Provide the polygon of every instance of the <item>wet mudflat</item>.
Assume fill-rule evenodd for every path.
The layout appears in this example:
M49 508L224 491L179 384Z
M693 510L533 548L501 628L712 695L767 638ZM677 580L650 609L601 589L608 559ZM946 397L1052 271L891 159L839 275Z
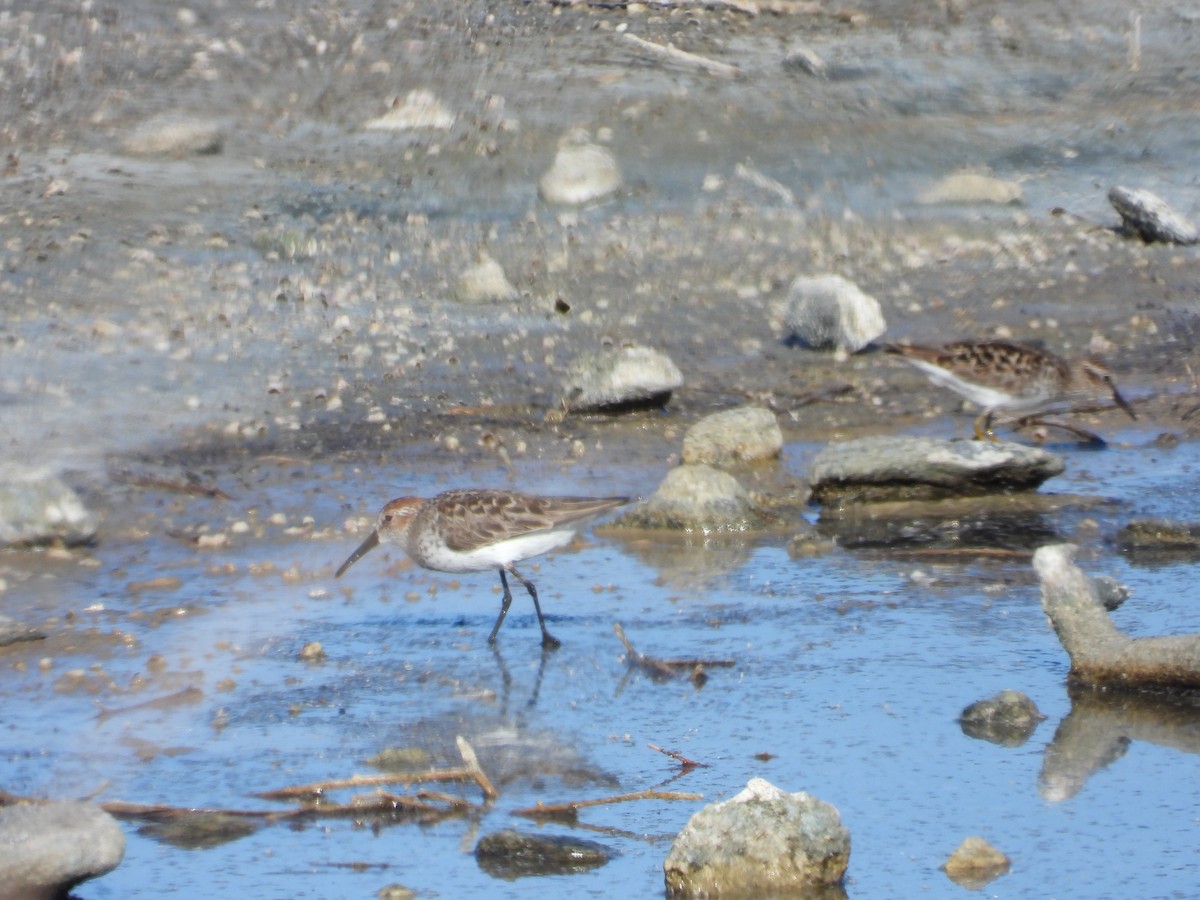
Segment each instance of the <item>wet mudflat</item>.
M1113 618L1135 635L1190 631L1191 558L1140 564L1113 537L1133 517L1194 518L1197 254L1194 247L1144 246L1117 235L1103 195L1117 182L1153 189L1195 218L1192 13L1172 8L1144 12L1137 60L1126 6L1024 4L1020 13L882 2L848 10L742 12L726 8L412 4L389 13L355 2L297 11L251 5L178 11L136 3L89 11L16 3L4 18L4 132L14 147L0 185L3 243L0 402L6 458L63 472L102 521L94 547L0 552L4 613L42 629L46 640L1 648L0 782L11 794L269 813L296 808L256 793L374 771L366 761L391 747L426 754L430 767L459 766L457 736L468 738L500 796L485 807L475 785L438 787L472 804L447 816L206 819L204 829L129 818L125 862L76 891L83 898L195 895L225 888L250 896L370 896L391 883L430 895L657 895L670 840L699 806L736 795L753 776L834 803L851 833L850 896L947 896L961 891L937 868L967 835L982 835L1014 861L984 892L996 896L1190 896L1197 880L1195 711L1186 699L1069 695L1066 656L1042 614L1028 554L1039 542L1076 541L1086 570L1113 575L1136 591ZM438 576L381 550L332 579L383 500L469 485L554 493L648 495L679 458L683 430L702 415L752 401L776 411L787 442L781 462L738 473L748 489L788 494L827 441L868 433L969 434L959 400L873 351L841 360L784 342L777 309L796 274L843 273L881 300L891 340L1009 335L1108 358L1141 417L1133 426L1112 411L1082 419L1112 442L1102 453L1061 445L1068 467L1042 490L1105 498L972 537L997 554L964 555L956 533L792 559L788 532L689 540L605 530L529 569L563 648L544 656L528 598L518 594L495 653L484 643L500 602L494 575ZM637 341L669 352L686 379L663 413L558 420L562 370L580 353ZM472 853L481 836L507 828L594 839L617 854L599 869L509 882L481 869ZM606 202L576 210L543 204L536 186L564 133L582 125L620 161L625 186ZM965 705L1009 687L1029 694L1048 717L1026 743L1006 747L966 736L955 720ZM414 87L434 90L457 118L450 130L386 134L363 128ZM162 111L223 134L219 152L135 152L128 137ZM1021 203L918 203L921 192L960 169L985 170L1023 193ZM699 688L684 678L662 682L627 664L614 622L643 654L733 660ZM583 809L577 823L535 823L515 810L653 789L703 794L698 801L645 800ZM620 40L622 30L742 67L728 79L649 61ZM500 262L516 292L504 302L464 303L458 278L484 254ZM823 80L784 62L803 43L829 64ZM706 765L688 770L649 743Z

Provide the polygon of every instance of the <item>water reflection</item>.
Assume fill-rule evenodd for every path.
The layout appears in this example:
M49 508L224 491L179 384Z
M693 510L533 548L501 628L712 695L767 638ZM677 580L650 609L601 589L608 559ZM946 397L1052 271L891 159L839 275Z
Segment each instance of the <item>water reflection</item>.
M1040 795L1049 802L1061 802L1077 795L1091 776L1123 757L1134 740L1141 740L1190 753L1200 753L1200 693L1155 694L1100 691L1074 685L1070 691L1072 706L1070 713L1063 719L1046 751L1038 785Z
M733 535L717 534L709 535L656 532L651 535L632 533L614 533L606 536L622 545L623 551L660 573L658 583L676 590L698 591L708 588L717 577L730 574L748 563L752 557L756 542L753 537L739 534Z

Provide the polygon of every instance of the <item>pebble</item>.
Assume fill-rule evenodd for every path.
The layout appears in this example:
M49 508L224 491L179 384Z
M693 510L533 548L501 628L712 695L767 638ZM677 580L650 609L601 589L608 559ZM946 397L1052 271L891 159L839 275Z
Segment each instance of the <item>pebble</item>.
M1008 870L1011 864L1009 858L981 837L973 836L965 839L948 859L943 868L949 878L965 888L977 890Z
M1200 240L1200 233L1194 223L1177 212L1164 201L1150 191L1114 186L1108 193L1109 202L1120 215L1126 232L1140 236L1146 243L1163 242L1181 244L1193 244Z
M476 264L461 274L456 285L455 298L461 303L486 303L515 300L519 295L517 290L509 281L502 266L492 258L484 254Z
M707 416L688 429L683 441L682 459L685 464L701 463L717 467L759 462L777 458L782 451L783 437L774 413L763 407L744 406Z
M417 89L409 92L401 102L394 102L391 108L381 116L367 120L363 127L368 130L397 131L426 129L433 130L449 130L454 124L456 117L431 91Z
M984 740L1007 747L1016 747L1024 744L1046 717L1031 698L1019 691L1005 690L989 698L977 701L964 709L958 719L963 733L970 737Z
M989 203L1003 205L1022 203L1023 193L1020 185L980 173L956 173L948 176L921 192L917 198L917 202L924 205L949 204L972 204Z
M852 282L836 274L797 277L791 284L783 320L793 337L812 349L835 349L849 353L861 350L884 333L887 327L878 301L862 291Z
M563 139L552 165L539 179L539 194L549 204L579 206L600 199L618 190L622 184L622 176L615 157L607 148L587 141L585 134L575 133Z

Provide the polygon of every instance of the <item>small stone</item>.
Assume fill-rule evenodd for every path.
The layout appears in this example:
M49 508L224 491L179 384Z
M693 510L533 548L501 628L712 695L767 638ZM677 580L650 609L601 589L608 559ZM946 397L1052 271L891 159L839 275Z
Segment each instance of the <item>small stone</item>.
M784 68L797 70L818 78L823 78L827 76L827 65L822 57L812 48L806 45L799 45L794 47L788 52L783 61Z
M477 264L468 269L459 277L455 291L456 299L464 303L487 303L514 300L518 295L516 288L509 282L502 266L492 258L484 254Z
M432 763L432 758L428 751L420 747L402 747L400 748L388 748L379 752L367 760L367 764L382 771L393 772L409 772L429 769Z
M860 350L884 333L886 326L879 303L840 275L798 276L791 285L783 321L794 338L813 349L835 349L850 353Z
M1003 205L1022 203L1023 195L1021 187L1017 184L999 179L989 175L977 173L955 173L944 178L936 184L921 192L917 199L918 203L925 205L948 204L970 204L989 203Z
M319 662L325 660L325 652L321 643L315 641L307 644L300 650L299 657L302 661L309 662Z
M683 384L682 372L666 354L648 347L630 346L618 349L585 354L571 363L564 381L563 404L573 412L620 412L632 409L662 407L669 401L672 392Z
M46 898L64 896L77 884L109 872L119 864L124 855L125 839L122 829L113 817L94 804L69 801L58 801L44 804L15 804L0 808L0 895L6 898Z
M969 737L981 739L1003 746L1016 747L1026 742L1046 716L1039 711L1034 701L1022 692L1006 690L994 696L974 703L964 709L959 719L962 730Z
M567 136L561 144L552 165L539 179L539 193L547 203L578 206L600 199L618 190L622 183L621 172L613 154L605 147L588 142L586 133L579 132Z
M1121 217L1126 231L1139 236L1147 243L1160 242L1183 244L1192 244L1200 240L1200 232L1192 222L1172 209L1167 203L1150 191L1115 186L1109 191L1108 200Z
M399 884L391 884L383 887L377 893L378 900L413 900L416 896L415 892L408 888Z
M91 542L96 534L96 523L76 493L57 477L44 471L20 469L14 466L0 467L0 546L24 545L28 546L59 542L71 545Z
M969 889L978 889L1009 870L1011 862L1005 855L982 838L973 836L965 839L948 859L943 868L949 878L958 884Z
M509 881L528 876L562 875L582 873L606 864L611 857L610 851L599 843L571 837L537 835L508 829L484 836L474 849L478 865L491 876Z
M718 467L759 462L777 458L782 451L783 436L774 414L766 408L746 406L707 416L689 428L684 438L682 455L684 464L702 463Z
M368 130L396 131L425 129L432 130L448 130L454 125L455 117L432 92L417 89L409 92L401 102L394 102L391 108L381 116L368 120L363 127Z
M616 524L627 527L709 533L716 532L738 532L764 527L765 520L748 493L732 475L703 464L681 466L671 470L652 496L639 503L616 520Z
M167 112L147 120L133 130L123 143L124 152L135 155L168 155L172 156L207 155L220 153L223 147L224 135L220 124L213 120L175 112Z
M0 647L6 646L17 643L45 639L47 634L5 615L0 615Z

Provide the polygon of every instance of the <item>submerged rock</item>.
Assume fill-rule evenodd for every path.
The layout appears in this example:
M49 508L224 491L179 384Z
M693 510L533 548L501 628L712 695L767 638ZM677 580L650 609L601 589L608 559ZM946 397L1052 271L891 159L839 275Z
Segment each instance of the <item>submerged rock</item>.
M809 480L814 501L821 504L872 502L890 500L936 499L946 497L1033 490L1050 477L1063 473L1064 459L1044 450L1010 442L954 442L925 437L883 436L865 438L829 445L817 454L810 467Z
M812 349L834 348L846 352L856 352L884 333L886 325L879 303L841 275L798 276L791 285L784 315L784 323L793 336Z
M990 698L975 702L964 709L959 719L962 730L969 737L981 739L1007 747L1015 747L1024 744L1045 718L1031 698L1019 691L1005 690Z
M160 155L176 156L217 154L222 151L224 139L223 129L217 121L175 112L170 112L152 117L133 129L123 142L123 149L126 153L145 156Z
M46 639L46 634L31 626L4 615L0 615L0 647L22 642Z
M684 438L682 455L684 464L701 463L718 467L757 462L777 458L782 451L783 436L774 414L766 408L745 406L707 416L688 429Z
M86 880L103 875L115 868L123 858L126 843L123 831L114 818L95 804L61 801L42 804L18 804L0 808L0 897L39 900L65 896L71 888Z
M455 287L455 298L462 303L487 303L514 300L518 295L518 291L509 281L501 264L484 254L476 264L461 274Z
M663 407L669 402L672 392L683 384L682 372L666 354L645 346L629 346L617 349L585 354L571 363L564 381L564 405L573 412L621 412L629 409Z
M76 493L56 476L41 471L21 471L9 466L0 470L0 545L35 545L56 542L78 544L90 542L96 536L96 523Z
M694 897L811 896L812 889L841 884L850 856L850 836L836 808L803 792L788 794L763 779L753 778L742 792L726 802L711 804L695 814L676 838L664 864L665 886L669 897Z
M617 161L611 152L604 147L590 142L585 132L576 132L563 139L551 167L539 179L539 193L547 203L566 205L582 205L612 194L621 187L622 177Z
M363 126L366 130L391 131L420 130L449 130L455 122L455 115L431 92L419 89L410 91L402 101L394 102L390 109L381 116L366 121Z
M1112 622L1092 581L1073 563L1076 547L1067 543L1040 548L1034 555L1034 567L1041 582L1042 606L1071 660L1069 677L1075 683L1110 688L1200 688L1200 634L1132 638L1118 630Z
M943 868L949 878L958 884L969 889L978 889L1008 871L1011 864L1009 858L981 837L972 836L965 839L948 859Z
M703 464L681 466L671 470L653 494L616 519L617 526L710 533L750 530L763 527L765 520L748 493L733 476Z
M1126 230L1141 237L1146 242L1162 242L1184 244L1192 244L1200 240L1200 232L1192 222L1178 213L1159 197L1149 191L1115 186L1109 190L1108 200L1121 217Z
M1129 521L1117 534L1117 540L1121 547L1140 560L1164 559L1163 560L1200 557L1200 524L1166 519L1148 518Z
M139 827L138 833L153 840L183 849L191 850L212 848L237 840L255 833L261 827L261 821L250 818L217 811L199 812L159 822L151 822Z
M475 854L478 865L491 876L508 880L529 876L560 875L582 873L606 864L613 855L606 847L596 842L571 837L536 835L508 829L484 836L476 845Z

